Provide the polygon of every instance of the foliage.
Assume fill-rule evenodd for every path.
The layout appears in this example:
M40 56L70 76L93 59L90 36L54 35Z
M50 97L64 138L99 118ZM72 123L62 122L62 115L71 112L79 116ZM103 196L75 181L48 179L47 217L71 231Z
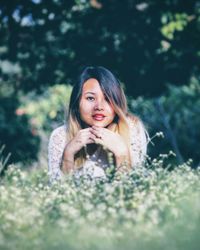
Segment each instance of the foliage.
M19 116L16 111L19 102L16 95L11 87L6 85L3 81L0 90L0 146L4 145L4 149L3 153L5 158L10 152L11 154L8 162L17 162L19 161L29 163L32 161L37 159L38 148L40 140L39 136L34 134L34 127L30 126L28 116L24 114ZM6 163L2 165L6 168Z
M160 153L165 153L172 149L176 153L178 162L181 163L190 158L194 160L193 166L197 166L200 161L200 152L197 150L200 138L200 129L199 131L200 123L200 85L196 78L192 78L190 84L181 87L177 87L170 85L168 87L168 92L164 95L157 98L147 99L140 97L137 99L129 101L129 105L132 112L137 114L144 120L147 125L147 129L151 135L159 131L163 131L165 139L163 140L155 140L155 147L150 147L150 154L154 157Z
M18 109L19 113L28 115L30 118L30 123L35 126L36 131L34 132L38 133L42 130L48 133L50 132L60 124L64 124L65 115L63 115L67 113L67 107L71 93L72 88L68 85L60 84L62 85L55 85L51 87L47 88L39 95L33 91L26 95L21 94L19 98L22 105Z
M198 67L200 44L198 35L200 26L200 6L197 0L184 1L158 0L147 1L129 0L122 1L114 0L96 0L74 1L52 0L47 1L41 0L24 1L12 0L12 3L2 0L0 4L0 33L1 37L0 46L1 59L0 64L1 78L8 81L11 76L15 78L17 87L26 91L33 89L39 89L43 86L58 84L65 82L71 83L83 66L88 65L103 65L114 71L126 85L129 94L135 96L142 94L158 95L163 91L167 82L182 85L193 75L199 76L199 67Z
M162 17L162 21L164 25L161 30L163 36L170 40L173 40L174 38L174 33L178 31L180 32L181 31L187 26L189 21L190 21L188 15L185 13L177 13L173 16L171 13L167 13ZM190 18L191 20L191 17Z
M78 0L74 1L52 0L47 1L41 0L21 1L15 0L9 1L1 0L0 5L0 93L0 142L6 145L7 153L12 152L13 161L35 159L38 152L40 129L50 130L63 120L63 108L57 107L64 104L64 92L60 93L60 97L54 97L44 89L50 86L65 83L73 84L80 71L85 65L102 65L112 70L124 84L129 96L135 97L141 94L145 97L159 96L164 93L165 87L168 83L179 85L187 83L192 76L199 80L200 37L198 36L200 27L200 5L198 0L183 1L159 0L146 1L136 0L126 0L122 1L114 0ZM180 96L180 103L176 103L176 98L172 93L172 97L157 98L157 105L151 100L138 99L138 102L151 105L146 109L151 111L145 120L153 134L158 131L164 130L167 140L160 143L159 149L165 151L173 147L179 161L193 157L196 165L199 161L199 154L196 149L196 145L199 138L198 125L198 111L190 104L186 104L186 108L180 104L186 100ZM178 112L173 112L169 105L175 101L175 106L181 110L181 115L186 122L182 122ZM161 117L160 113L162 108L171 114L169 123L166 115ZM17 99L32 91L23 101L22 106L19 99ZM190 106L197 116L193 117L189 111ZM54 107L49 107L48 100ZM154 149L152 155L157 155ZM137 108L141 104L134 104ZM168 127L164 129L162 123ZM36 94L40 94L37 100ZM161 107L159 113L157 107Z
M154 159L145 169L141 168L135 169L130 174L112 182L104 182L97 180L90 181L86 180L78 184L74 180L72 176L66 176L66 180L48 186L48 174L42 169L25 172L14 166L10 166L0 184L0 248L5 249L74 249L122 249L153 250L158 249L169 250L173 249L194 250L198 249L200 243L199 238L200 225L199 220L200 209L199 202L200 180L200 169L192 170L187 163L179 166L170 172L163 167L164 161Z

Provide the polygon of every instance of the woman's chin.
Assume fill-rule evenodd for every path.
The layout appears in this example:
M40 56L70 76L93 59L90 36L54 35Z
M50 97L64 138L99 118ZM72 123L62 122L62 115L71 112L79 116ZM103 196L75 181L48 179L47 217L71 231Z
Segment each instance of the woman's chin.
M103 127L101 128L106 127L110 124L103 122L92 122L88 125L91 126Z
M84 126L85 128L95 126L100 127L104 128L102 127L107 127L112 123L110 123L107 121L102 121L104 120L100 121L93 120L89 121L86 121L88 122L84 121Z
M92 123L91 126L92 126L103 127L101 128L108 126L102 123Z

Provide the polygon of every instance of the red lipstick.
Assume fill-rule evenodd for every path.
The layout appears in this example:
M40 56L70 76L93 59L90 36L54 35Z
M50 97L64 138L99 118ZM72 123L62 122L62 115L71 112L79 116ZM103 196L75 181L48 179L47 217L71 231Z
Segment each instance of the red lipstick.
M95 120L100 121L104 119L105 117L105 115L98 113L99 114L95 114L92 116Z

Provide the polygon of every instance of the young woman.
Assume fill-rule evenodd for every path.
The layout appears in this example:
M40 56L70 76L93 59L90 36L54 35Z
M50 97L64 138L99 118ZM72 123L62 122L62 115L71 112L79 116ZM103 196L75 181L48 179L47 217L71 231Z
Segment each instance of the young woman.
M147 142L145 129L141 120L137 117L127 112L127 104L124 92L119 82L111 72L103 67L87 67L81 74L78 82L73 88L70 100L66 124L54 130L50 137L48 149L48 155L49 173L51 181L59 179L66 174L71 173L80 176L87 174L92 178L99 177L105 177L105 170L110 167L111 163L115 166L116 172L121 171L128 171L132 168L142 166L146 154Z

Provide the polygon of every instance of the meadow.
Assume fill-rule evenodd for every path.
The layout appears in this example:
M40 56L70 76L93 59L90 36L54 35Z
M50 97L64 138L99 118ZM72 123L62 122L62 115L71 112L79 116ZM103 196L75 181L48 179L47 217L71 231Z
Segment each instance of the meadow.
M120 249L155 250L195 250L199 249L200 239L200 168L192 169L189 161L173 168L167 162L167 155L161 155L156 159L149 161L146 167L134 169L131 173L115 177L108 175L107 180L96 179L96 180L83 179L77 182L72 176L68 176L63 180L49 185L47 168L34 169L25 171L14 165L10 165L4 176L0 180L0 249L8 250L15 249L82 249L90 250L101 249L116 250Z
M188 1L130 1L78 0L74 1L52 0L35 0L25 1L1 1L0 8L0 125L0 250L80 250L200 250L200 153L199 149L200 133L200 35L200 0ZM121 83L127 97L129 111L141 118L153 142L148 148L148 153L153 159L148 158L145 166L135 169L130 173L115 177L112 172L107 173L107 180L98 179L92 180L86 178L79 181L68 175L64 180L50 184L47 168L47 146L50 133L65 122L72 88L84 66L101 65L113 71ZM166 139L161 140L160 130ZM167 154L171 150L177 155L173 158L173 153Z

